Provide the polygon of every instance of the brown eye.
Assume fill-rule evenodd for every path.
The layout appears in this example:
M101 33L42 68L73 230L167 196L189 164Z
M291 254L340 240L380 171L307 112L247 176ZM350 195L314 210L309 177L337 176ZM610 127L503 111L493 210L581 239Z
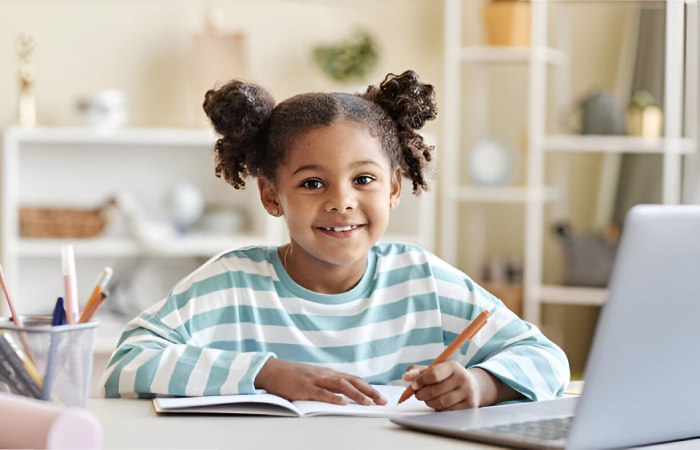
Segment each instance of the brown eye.
M363 175L358 177L355 179L356 184L362 185L366 185L371 183L372 182L376 179L372 177L367 175Z
M301 187L308 188L306 189L314 190L319 189L323 187L323 183L319 180L313 179L309 179L311 180L306 180L301 183Z

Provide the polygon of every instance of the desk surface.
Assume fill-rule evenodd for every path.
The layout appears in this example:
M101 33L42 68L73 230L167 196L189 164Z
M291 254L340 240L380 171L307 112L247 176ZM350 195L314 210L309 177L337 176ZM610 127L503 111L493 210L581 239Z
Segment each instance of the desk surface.
M433 450L464 448L492 449L496 447L403 429L384 418L334 417L309 417L303 418L208 415L156 415L151 400L99 399L89 399L87 408L99 419L104 430L104 449L144 449L167 448L190 449L225 449L229 448L250 449L326 450L330 448L337 450L379 449L386 450L428 449ZM644 448L683 450L700 448L700 440L691 440Z
M89 399L88 408L100 421L104 430L104 449L146 449L161 448L224 449L229 448L254 449L353 450L363 449L402 450L424 448L435 450L461 448L496 448L489 446L407 430L383 418L338 417L307 417L303 418L238 416L232 415L189 415L175 414L157 416L150 400L102 399Z

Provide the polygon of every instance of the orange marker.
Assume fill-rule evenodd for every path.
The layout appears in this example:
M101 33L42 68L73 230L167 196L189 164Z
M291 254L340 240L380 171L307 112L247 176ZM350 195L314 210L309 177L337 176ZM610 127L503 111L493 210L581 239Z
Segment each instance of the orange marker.
M485 310L474 319L457 337L428 367L447 361L466 341L472 339L477 332L485 325L490 315L489 311ZM410 385L402 394L398 402L399 404L411 397L414 393L414 391Z

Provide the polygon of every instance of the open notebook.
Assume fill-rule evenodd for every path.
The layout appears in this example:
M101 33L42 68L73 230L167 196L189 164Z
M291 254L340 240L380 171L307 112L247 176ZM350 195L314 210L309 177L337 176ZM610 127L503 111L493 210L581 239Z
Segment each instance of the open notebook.
M413 397L399 405L398 400L406 387L398 386L372 385L388 400L386 405L363 406L352 402L346 405L338 405L315 401L289 401L281 397L264 392L252 394L196 397L158 398L152 399L157 413L195 413L261 415L299 417L325 415L338 415L368 417L391 417L422 414L434 411L424 403Z

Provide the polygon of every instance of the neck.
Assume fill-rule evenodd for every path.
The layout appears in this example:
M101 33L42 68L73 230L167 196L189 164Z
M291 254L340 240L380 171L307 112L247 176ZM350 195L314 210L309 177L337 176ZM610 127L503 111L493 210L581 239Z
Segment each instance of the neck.
M277 249L279 256L288 275L298 284L306 289L322 294L338 294L349 291L357 285L364 275L366 268L366 258L355 263L340 265L327 264L314 259L308 260L298 253L295 254L294 249L290 243Z

